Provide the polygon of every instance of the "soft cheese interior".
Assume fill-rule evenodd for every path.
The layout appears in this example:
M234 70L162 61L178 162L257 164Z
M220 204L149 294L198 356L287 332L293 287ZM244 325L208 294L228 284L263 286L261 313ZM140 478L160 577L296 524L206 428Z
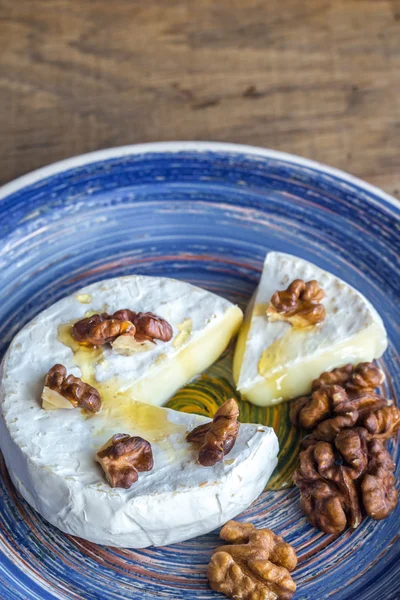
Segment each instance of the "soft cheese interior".
M48 367L58 361L69 371L76 367L78 375L82 374L84 380L98 387L98 383L118 380L117 389L130 390L130 396L138 401L161 405L194 376L204 370L216 360L224 350L242 322L242 313L240 308L221 297L185 282L172 279L140 276L128 276L96 283L61 301L42 313L18 335L18 342L25 347L38 347L44 342L48 351ZM130 308L136 312L152 312L167 320L173 328L173 338L168 342L157 341L152 349L129 356L118 355L111 347L104 347L95 352L79 352L79 345L70 337L71 324L89 314L107 312L111 314L121 308ZM20 353L23 364L31 360ZM53 358L55 351L59 357L56 362Z
M260 283L249 306L239 335L235 353L233 371L238 390L250 401L258 405L272 405L309 392L312 380L322 372L349 363L355 364L381 357L387 346L387 336L382 320L370 302L359 292L335 276L300 258L279 252L270 252L266 257ZM322 302L326 311L326 319L316 326L297 329L284 321L270 322L265 313L274 291L285 289L295 279L311 280L316 279L326 294Z
M263 490L277 462L278 442L272 429L257 425L242 425L235 446L225 460L212 467L198 465L196 449L185 441L185 433L208 419L138 402L145 399L156 404L163 402L179 387L217 358L239 326L242 316L240 309L218 296L179 281L138 276L115 279L91 285L78 293L57 303L39 315L16 336L3 362L0 395L1 410L0 429L1 448L13 482L26 500L50 522L65 532L102 544L129 547L169 544L209 532L244 510ZM175 332L170 343L157 342L153 350L126 357L117 355L110 348L88 349L75 344L70 335L71 323L90 312L113 312L121 308L154 312L169 321ZM111 488L95 458L97 450L116 432L142 436L151 443L154 457L154 470L139 474L139 480L129 489ZM101 395L103 406L101 412L90 416L79 410L42 410L40 400L44 374L56 363L64 364L69 372L96 386ZM174 343L183 330L187 332L178 344ZM190 327L179 327L190 318Z

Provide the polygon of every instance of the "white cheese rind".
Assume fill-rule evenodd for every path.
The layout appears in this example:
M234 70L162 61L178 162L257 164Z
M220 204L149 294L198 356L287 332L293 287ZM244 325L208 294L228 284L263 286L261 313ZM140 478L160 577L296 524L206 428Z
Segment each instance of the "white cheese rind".
M47 370L56 362L60 362L75 375L80 376L81 371L70 348L62 344L58 336L58 326L83 318L87 312L114 312L122 308L129 308L138 312L152 312L166 319L173 327L173 338L168 342L156 341L151 351L139 352L132 356L123 356L113 351L111 347L104 347L102 358L95 364L94 377L101 382L117 377L132 391L132 395L136 400L161 405L194 376L204 370L218 358L240 326L242 319L242 311L224 298L185 282L172 279L140 276L128 276L95 283L60 301L41 313L18 333L11 344L7 369L15 366L29 378L39 369ZM191 336L178 348L174 348L174 341L180 332L179 325L188 318L192 319ZM35 355L25 350L35 348ZM41 347L44 351L44 356L39 356Z
M200 466L196 459L196 449L185 441L185 433L208 419L154 406L132 402L132 391L142 381L145 368L163 378L169 367L173 376L177 356L184 354L192 369L197 369L196 356L199 346L220 352L218 341L211 343L225 327L224 347L240 321L242 312L224 299L181 282L141 277L129 277L95 284L59 302L39 315L15 337L4 359L0 390L0 444L12 480L25 499L45 518L64 532L82 537L92 542L114 546L137 547L169 544L209 532L245 509L262 491L277 463L278 441L272 429L256 425L242 425L234 448L222 463L209 468ZM192 320L192 334L187 343L177 349L172 344L157 343L153 354L135 367L134 361L145 353L132 357L114 356L111 350L104 352L106 367L100 362L93 371L102 381L98 388L106 391L109 377L112 383L101 412L91 417L84 416L79 409L46 411L41 408L40 396L45 373L56 362L64 364L69 372L80 376L81 370L72 351L58 339L58 325L83 317L87 310L115 312L119 308L151 311L168 319L174 330L174 339L179 333L179 326L189 315ZM138 434L151 442L155 465L152 471L139 474L139 480L128 490L110 488L95 458L96 451L115 433ZM161 354L165 355L162 361L154 362ZM131 359L131 369L127 365L127 359ZM187 378L189 366L183 371Z
M104 479L101 469L94 461L95 450L116 431L110 424L100 436L90 430L77 411L74 421L65 426L62 414L58 419L59 425L65 432L65 437L60 436L57 424L51 429L36 411L32 416L39 424L26 447L21 438L28 441L14 425L6 427L4 419L0 419L0 432L3 454L13 482L25 499L48 521L66 533L82 537L92 542L112 546L132 547L161 546L189 539L209 532L238 515L254 501L263 490L277 462L278 442L272 429L255 425L242 425L236 444L224 461L212 467L203 467L197 463L195 449L184 441L184 433L176 436L169 449L152 442L155 466L151 472L139 474L139 481L128 490L110 488ZM175 421L182 424L189 430L207 420L191 415L176 413Z
M349 363L355 364L381 357L387 346L387 336L382 320L370 302L359 292L335 276L300 258L283 253L271 252L266 256L261 280L246 314L238 339L234 360L234 376L238 389L249 401L259 405L272 405L309 392L312 380L322 372ZM316 279L324 290L325 296L322 302L326 311L326 319L315 327L297 329L284 321L272 322L267 319L266 309L273 293L286 288L297 277L306 281ZM266 372L261 376L259 369L259 361L266 349L270 349Z

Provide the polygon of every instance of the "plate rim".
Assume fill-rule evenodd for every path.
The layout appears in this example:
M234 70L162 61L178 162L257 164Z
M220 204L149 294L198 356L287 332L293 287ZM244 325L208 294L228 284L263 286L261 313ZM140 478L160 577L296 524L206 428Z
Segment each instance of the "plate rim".
M59 161L31 172L16 179L0 188L0 200L4 199L16 192L24 192L25 188L43 182L46 186L46 180L58 174L62 176L67 172L73 173L74 169L97 163L101 167L102 162L109 160L114 160L155 153L165 154L166 160L173 160L173 154L178 152L199 153L215 153L214 159L218 159L218 153L223 154L229 161L229 156L249 159L251 169L251 161L263 167L263 161L269 160L279 162L283 163L290 168L308 169L314 173L316 180L324 181L324 176L332 177L331 185L334 185L337 178L337 185L343 184L344 190L347 183L352 186L347 189L355 195L359 194L361 201L379 207L395 218L400 208L399 200L387 194L378 188L340 170L306 159L290 154L268 149L242 145L213 142L163 142L161 143L135 144L91 152ZM61 593L53 589L44 593L51 595Z
M400 219L400 200L389 194L378 187L347 172L325 164L290 153L256 146L232 143L201 141L167 141L165 142L152 142L140 144L132 144L101 149L64 159L34 170L0 186L0 201L23 188L36 183L49 177L82 166L115 158L121 158L133 155L156 153L176 153L185 151L200 152L220 152L245 155L278 160L300 167L311 169L324 175L332 176L344 182L360 188L369 194L376 196L393 210L395 214ZM383 206L376 199L370 196L369 200L380 206Z

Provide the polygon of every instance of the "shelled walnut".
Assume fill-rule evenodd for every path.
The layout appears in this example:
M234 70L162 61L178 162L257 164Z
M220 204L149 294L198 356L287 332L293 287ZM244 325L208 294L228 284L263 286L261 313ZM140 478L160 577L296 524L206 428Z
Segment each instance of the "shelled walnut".
M385 441L393 437L400 428L400 411L396 406L390 405L392 406L386 406L372 413L365 415L362 420L362 425L366 428L369 433L369 439L378 439L381 441Z
M290 416L292 424L296 425L308 430L316 427L319 423L333 414L335 406L341 404L347 397L345 389L338 385L322 386L314 390L310 396L303 396L296 399L291 403Z
M392 405L391 401L379 395L374 392L375 387L383 382L383 374L373 363L362 363L355 368L350 365L324 373L313 382L313 392L308 396L300 397L293 401L290 412L291 421L295 425L308 430L313 429L312 438L323 441L333 441L334 437L343 429L356 426L363 426L368 432L368 439L376 438L386 440L393 436L400 427L400 410ZM306 438L305 445L310 442Z
M290 284L286 290L276 291L271 298L267 311L267 315L270 321L287 321L297 328L310 326L322 322L325 318L325 309L321 302L324 297L324 292L316 280L305 282L300 279L296 279Z
M96 458L104 470L107 480L113 488L118 487L128 489L137 481L139 472L149 471L152 470L154 464L151 446L149 442L140 437L132 437L127 434L115 434L111 439L107 441L97 453Z
M336 438L334 445L326 442L316 442L300 454L300 468L295 473L294 480L300 491L302 508L312 524L327 533L339 533L347 527L356 528L361 521L363 511L374 519L384 519L395 509L398 499L398 493L395 486L394 470L395 466L383 444L378 440L367 441L367 432L362 428L343 430Z
M341 430L351 427L360 426L367 430L367 440L378 439L383 442L388 440L394 436L400 427L400 411L397 407L390 405L385 405L382 407L381 401L377 401L375 406L369 406L365 412L359 411L350 408L347 413L339 414L318 424L309 437L304 439L304 443L307 445L310 439L328 441L332 441Z
M361 522L362 512L375 519L385 519L394 509L398 500L398 493L395 487L394 465L383 443L392 437L400 429L400 410L388 400L373 390L384 381L383 373L372 363L362 363L354 368L349 365L326 372L313 382L311 396L303 396L294 401L291 410L291 419L293 424L313 431L303 441L304 450L300 455L300 465L294 475L294 481L300 491L301 506L312 524L328 533L339 533L348 526L354 528Z
M317 442L309 447L300 454L300 465L294 475L294 481L300 492L300 503L302 509L312 524L327 533L335 534L343 531L346 527L355 528L361 523L362 517L355 480L365 470L367 461L366 450L366 441L362 431L349 430L352 434L352 439L342 440L341 448L343 454L339 452L337 447L326 442ZM351 465L346 460L346 453L353 454ZM352 453L347 444L355 446Z
M84 382L79 378L72 375L67 376L67 370L62 364L55 364L48 372L45 377L44 386L41 397L42 399L42 406L45 410L66 409L72 409L78 407L83 408L91 412L98 412L101 407L101 401L99 392L92 386Z
M72 328L72 335L76 341L83 344L90 345L102 345L115 342L119 336L131 336L139 343L153 342L157 339L166 342L172 338L173 332L171 325L164 319L150 312L142 313L143 312L136 313L128 309L120 309L110 316L108 313L96 314L76 322Z
M204 466L211 466L222 460L224 456L228 454L234 446L238 433L240 425L238 421L239 411L238 406L235 400L231 398L224 403L216 412L212 422L198 426L187 435L186 441L200 445L199 454L199 462Z
M96 314L78 321L72 326L72 335L75 340L82 344L95 346L113 342L119 336L126 334L134 336L136 332L136 328L132 322L118 319L105 313L100 314Z
M345 388L346 392L351 395L366 391L371 392L383 383L384 379L384 375L380 369L373 363L364 362L354 367L350 364L323 373L316 379L312 383L312 389L314 390L326 385L339 385Z
M223 459L232 449L234 445L239 431L240 423L238 422L239 410L237 403L232 397L224 403L216 412L212 421L197 427L187 434L186 440L191 443L200 445L198 459L201 465L206 466L212 466Z
M385 519L393 511L397 504L398 500L398 492L395 486L395 479L394 475L395 465L381 441L374 439L368 444L369 462L368 467L361 483L361 492L362 500L366 513L374 519L378 520Z
M133 322L136 328L136 334L135 336L138 341L153 341L157 339L166 342L172 339L173 333L171 325L164 319L150 312L143 313L139 311L134 318Z
M290 573L297 565L297 558L294 548L284 541L282 537L275 535L270 529L262 529L258 530L251 524L229 521L221 530L220 535L221 539L230 543L215 549L207 569L207 578L212 589L236 600L263 600L271 599L291 600L296 590L296 585L292 578Z

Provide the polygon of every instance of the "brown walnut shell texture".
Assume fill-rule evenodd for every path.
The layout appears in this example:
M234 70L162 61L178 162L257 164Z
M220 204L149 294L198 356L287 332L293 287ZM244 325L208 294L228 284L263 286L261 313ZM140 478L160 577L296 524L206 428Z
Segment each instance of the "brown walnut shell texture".
M314 325L321 322L325 319L325 309L321 302L324 297L324 292L315 279L307 282L300 279L296 279L290 284L286 290L276 291L271 298L267 313L272 320L284 320L289 322L295 327L304 327Z
M149 442L140 437L132 437L127 434L120 433L113 436L97 454L97 460L101 465L111 486L128 489L137 481L139 472L150 471L154 465L152 450Z
M102 345L113 342L118 337L125 334L134 336L137 341L141 342L159 340L166 342L172 338L173 332L171 325L164 319L150 312L142 313L143 312L136 313L128 309L122 309L117 311L112 315L105 313L92 315L75 323L72 328L72 335L76 341L83 344L92 345Z
M292 578L290 573L297 565L297 557L294 549L279 536L275 535L271 530L265 529L257 530L252 524L229 521L221 530L220 535L221 539L230 543L215 549L207 569L207 578L212 589L236 600L270 600L274 599L291 600L296 590L296 585Z
M56 391L69 401L75 407L80 407L92 412L98 412L101 407L101 400L99 392L92 386L84 382L80 379L71 375L67 376L67 371L64 365L59 364L55 364L48 372L45 377L44 386Z
M221 461L232 449L234 445L239 431L240 423L238 422L239 410L237 402L232 398L224 403L216 412L212 421L197 427L187 434L186 439L188 442L200 445L198 460L200 464L207 467L212 466Z

